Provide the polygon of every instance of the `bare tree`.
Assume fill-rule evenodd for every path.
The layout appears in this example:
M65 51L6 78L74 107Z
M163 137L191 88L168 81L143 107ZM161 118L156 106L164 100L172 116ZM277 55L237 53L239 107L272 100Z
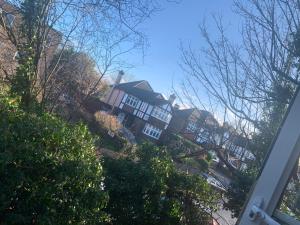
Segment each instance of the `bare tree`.
M299 16L300 6L298 1L294 0L289 1L279 0L249 0L247 1L235 1L235 9L243 21L243 25L241 33L241 43L235 43L229 39L221 17L213 16L219 34L217 39L212 38L208 29L204 24L200 26L200 30L207 47L203 48L198 52L194 51L191 47L182 46L182 61L181 65L187 76L183 86L192 86L192 92L196 99L201 99L196 90L200 87L205 89L208 94L208 98L213 102L220 105L236 116L251 123L254 128L260 128L260 121L263 117L266 110L266 103L275 101L282 103L286 108L296 87L299 83L299 78L298 69L295 65L294 51L291 45L299 27Z
M1 38L10 43L17 55L15 64L16 70L7 70L1 63L1 67L9 84L14 84L19 83L17 77L22 77L24 83L28 84L26 88L20 88L19 94L23 97L23 102L28 102L39 97L43 100L45 93L45 89L56 69L56 65L49 71L49 63L58 45L61 52L70 45L78 51L88 52L95 60L97 69L100 74L99 80L95 83L95 87L99 84L104 75L109 71L112 71L124 62L120 61L120 56L134 49L143 49L146 43L146 38L138 29L139 25L148 18L156 11L159 5L155 0L148 0L142 1L138 0L130 1L125 0L115 1L81 0L46 0L40 1L18 0L0 0L2 11L0 21ZM16 18L12 27L8 22L9 19L8 15L12 15ZM57 57L57 67L59 63L60 57ZM24 71L30 71L30 73L24 73Z
M99 97L104 94L108 87L107 81L102 79L101 76L96 67L95 61L87 54L82 52L77 52L71 48L67 49L63 50L62 54L59 52L54 55L52 62L49 67L51 71L53 67L57 67L56 68L50 80L49 80L43 93L44 93L41 100L41 104L45 105L48 110L52 111L59 104L64 104L71 101L75 104L80 103L85 99L87 95L91 95ZM58 65L57 63L57 57L61 58ZM102 82L98 82L100 78Z
M242 28L240 32L240 42L231 39L221 16L212 16L218 32L214 37L205 23L199 26L204 47L199 50L195 50L191 46L181 45L182 59L180 64L186 76L181 84L181 91L178 95L186 102L198 108L206 108L216 114L221 124L229 123L234 128L235 132L249 139L262 132L270 132L268 143L275 134L279 124L299 83L299 64L296 57L297 49L293 44L299 32L300 18L299 19L300 5L298 0L250 0L244 1L236 0L234 4L235 11L240 17L242 21ZM264 153L252 151L257 157L258 168L262 165ZM265 120L273 116L274 125L271 124L272 128L266 126ZM208 147L218 151L218 145Z

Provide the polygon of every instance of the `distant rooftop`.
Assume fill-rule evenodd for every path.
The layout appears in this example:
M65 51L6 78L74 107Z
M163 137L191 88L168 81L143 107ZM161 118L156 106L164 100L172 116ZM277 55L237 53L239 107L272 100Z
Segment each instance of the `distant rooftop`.
M123 90L127 93L131 94L139 98L144 101L146 101L152 104L156 104L160 105L169 103L169 101L168 100L164 98L162 94L157 92L154 92L152 88L148 82L144 80L139 80L141 81L136 81L124 83L119 83L121 84L116 85L116 88Z

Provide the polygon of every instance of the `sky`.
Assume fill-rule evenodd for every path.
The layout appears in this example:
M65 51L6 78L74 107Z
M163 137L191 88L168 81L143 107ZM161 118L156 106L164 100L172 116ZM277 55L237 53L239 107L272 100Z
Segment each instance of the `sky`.
M138 80L148 80L156 92L160 92L167 96L171 93L172 82L176 85L185 77L179 65L180 61L180 52L179 47L181 42L185 45L190 44L193 48L198 49L203 46L204 42L201 42L200 31L198 27L204 19L210 30L214 35L214 23L212 18L212 14L222 15L225 23L228 27L233 38L239 39L238 31L239 21L239 17L232 12L233 4L233 0L182 0L178 4L165 1L163 4L163 10L158 12L142 25L142 29L148 38L149 46L146 48L144 58L143 54L134 52L126 56L126 61L134 65L134 68L125 71L131 79Z

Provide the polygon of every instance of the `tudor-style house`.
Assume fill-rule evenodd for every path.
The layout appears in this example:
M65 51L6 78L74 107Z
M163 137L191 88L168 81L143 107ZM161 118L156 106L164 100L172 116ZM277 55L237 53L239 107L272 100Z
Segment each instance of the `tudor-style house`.
M20 25L22 21L22 17L20 13L18 8L10 3L10 1L0 0L0 20L2 24L0 26L0 81L3 80L10 79L8 75L14 74L15 70L17 66L17 58L20 54L17 50L16 46L11 42L9 33L12 32L17 43L18 44L22 43L22 37L20 33ZM39 75L42 76L48 67L50 62L54 55L60 43L62 38L62 34L56 30L49 27L46 27L48 34L43 44L42 48L41 57L38 70L39 70Z
M175 95L171 95L169 99L165 99L162 94L155 92L147 81L143 80L125 83L120 83L122 74L119 74L117 80L105 97L104 102L105 103L110 106L111 113L117 115L119 121L134 134L137 139L147 139L156 142L163 136L172 118L172 105L175 99Z
M225 140L223 144L223 148L225 149L225 152L227 160L234 168L238 169L243 170L247 168L247 163L253 160L255 160L255 157L252 152L248 149L250 140L240 135L235 133L226 135L226 132L224 135L228 137L227 140Z
M170 124L170 131L174 133L178 134L198 144L206 143L215 140L209 140L216 137L217 133L217 129L219 125L217 121L214 117L210 112L204 110L200 110L196 108L180 109L175 107L172 120Z

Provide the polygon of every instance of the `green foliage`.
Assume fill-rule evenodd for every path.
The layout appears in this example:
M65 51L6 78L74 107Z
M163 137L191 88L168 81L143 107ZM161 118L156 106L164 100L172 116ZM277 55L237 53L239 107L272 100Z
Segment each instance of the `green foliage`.
M18 61L18 65L16 71L16 75L12 78L11 85L11 92L13 96L20 96L21 98L21 105L25 110L32 108L32 105L35 105L36 101L35 97L32 92L33 84L36 74L36 67L34 64L32 49L32 48L26 45L25 45L21 47L20 46L18 51L20 51L22 55Z
M228 201L224 203L224 208L227 209L231 210L232 214L232 216L237 217L238 217L240 213L244 203L250 190L252 185L255 180L255 174L247 172L238 172L230 185L229 189L228 187L228 192L225 193L226 198L227 196Z
M185 154L194 152L201 151L201 147L200 146L185 138L178 135L173 134L169 134L165 139L164 137L163 145L166 146L170 154L174 157L185 155Z
M0 105L0 199L0 224L101 224L108 216L102 211L106 205L108 197L103 188L102 168L99 159L95 156L94 140L84 125L71 126L56 118L44 113L40 115L25 112L20 110L16 100L8 98L0 98Z
M209 165L208 161L203 159L198 159L197 161L199 165L201 171L208 171Z
M171 159L169 154L162 148L156 147L152 144L146 143L139 147L136 151L136 156L137 160L121 159L116 160L110 159L105 159L104 164L104 168L106 172L105 186L110 195L110 199L106 211L112 216L114 225L153 225L158 224L171 225L179 225L208 224L211 218L210 214L216 207L217 194L213 191L203 179L198 176L192 176L177 172Z
M273 141L281 124L289 103L292 98L293 94L295 90L293 86L286 82L279 82L273 84L273 89L272 96L268 96L277 100L273 101L266 102L264 110L263 118L259 123L259 130L254 134L250 143L249 148L254 155L255 155L256 159L247 165L248 167L247 171L243 172L237 172L233 179L232 183L229 188L228 192L226 194L228 201L225 205L226 208L232 211L233 215L237 217L239 214L246 200L251 187L254 182L256 177L263 168L265 160L269 151Z
M207 162L211 162L213 158L212 153L211 152L207 152L207 157L206 158Z
M44 34L41 34L41 28L46 29L45 26L47 25L41 25L41 19L46 19L44 14L46 10L50 3L46 1L30 0L26 0L21 2L19 12L22 17L21 23L19 24L18 29L20 40L14 40L18 53L18 65L16 71L16 73L11 82L11 90L12 94L21 97L21 106L26 110L30 110L36 105L36 101L35 84L38 78L38 65L41 57L41 53L42 45L41 47L42 38Z
M108 130L103 128L104 127L95 120L90 121L92 122L88 122L88 125L91 132L96 135L102 137L96 143L96 145L100 148L106 148L117 152L124 151L126 148L131 147L127 140L119 135L118 133L113 136L115 137L113 137L108 134Z

